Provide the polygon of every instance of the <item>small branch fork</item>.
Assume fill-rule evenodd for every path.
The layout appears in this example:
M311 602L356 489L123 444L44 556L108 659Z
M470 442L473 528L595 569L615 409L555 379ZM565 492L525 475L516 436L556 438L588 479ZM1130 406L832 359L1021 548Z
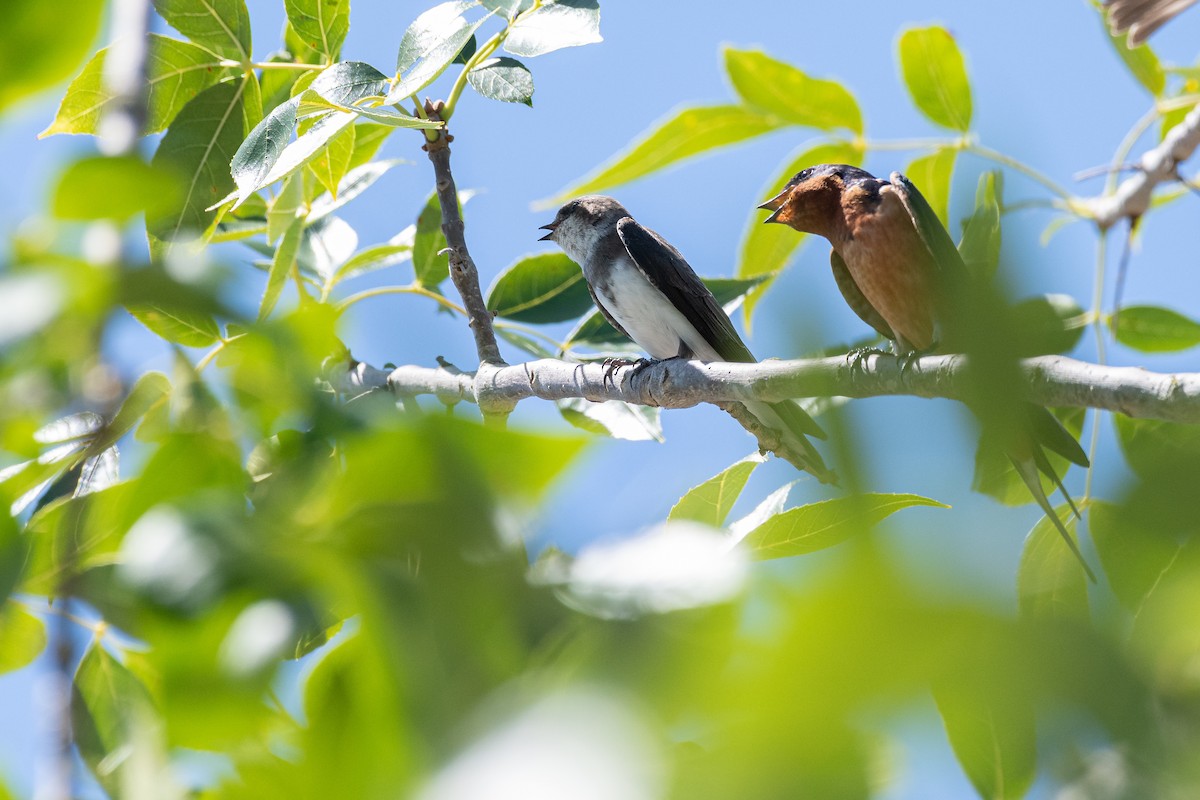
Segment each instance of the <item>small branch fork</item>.
M402 398L430 394L447 403L474 402L485 408L512 408L520 400L535 397L548 400L579 398L595 401L618 400L634 404L672 408L691 407L703 402L718 404L756 400L774 402L790 398L826 396L864 397L898 395L963 400L971 390L966 358L959 355L925 356L904 366L892 355L871 355L857 361L847 356L802 360L773 360L752 364L667 360L639 370L620 369L610 381L601 363L577 363L547 359L471 372L406 365L387 372L356 361L338 380L348 394L385 388ZM1046 406L1101 408L1132 416L1184 423L1200 423L1200 373L1161 374L1133 367L1107 367L1060 356L1042 356L1021 361L1030 401Z

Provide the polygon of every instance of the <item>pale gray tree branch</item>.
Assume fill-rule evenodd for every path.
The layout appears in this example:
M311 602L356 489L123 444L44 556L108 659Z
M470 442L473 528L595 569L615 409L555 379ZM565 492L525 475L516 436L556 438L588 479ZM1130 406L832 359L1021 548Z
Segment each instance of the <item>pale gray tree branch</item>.
M870 355L857 362L846 356L800 360L773 360L757 363L707 363L677 360L658 361L642 369L620 368L608 380L604 365L544 359L473 373L442 367L403 366L387 372L358 362L341 378L342 388L348 392L386 388L399 396L432 395L447 403L462 402L509 404L533 397L549 400L580 398L594 401L617 400L635 404L671 408L691 407L703 402L720 403L753 400L772 402L790 398L841 396L858 398L887 395L903 395L964 400L970 392L966 358L959 355L924 356L902 370L900 360L888 355ZM1048 406L1101 408L1131 416L1186 423L1200 423L1200 373L1157 373L1134 367L1108 367L1059 356L1044 356L1021 361L1029 401Z
M1200 144L1200 105L1196 105L1184 119L1170 130L1158 145L1144 153L1137 163L1138 171L1120 183L1111 194L1075 201L1105 230L1123 218L1138 218L1149 209L1155 187L1162 182L1179 179L1178 165L1190 157Z

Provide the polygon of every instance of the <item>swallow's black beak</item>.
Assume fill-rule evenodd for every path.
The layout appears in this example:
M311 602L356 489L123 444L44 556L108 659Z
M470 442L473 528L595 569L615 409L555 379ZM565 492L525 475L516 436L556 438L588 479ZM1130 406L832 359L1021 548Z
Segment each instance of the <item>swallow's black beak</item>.
M782 211L782 206L779 208L775 208L772 212L763 222L765 224L777 222L779 216ZM771 207L767 204L764 204L758 207L761 209L767 209Z
M551 240L557 227L557 223L552 223L545 225L539 227L539 230L545 230L549 231L547 234L539 238L538 241L542 241Z

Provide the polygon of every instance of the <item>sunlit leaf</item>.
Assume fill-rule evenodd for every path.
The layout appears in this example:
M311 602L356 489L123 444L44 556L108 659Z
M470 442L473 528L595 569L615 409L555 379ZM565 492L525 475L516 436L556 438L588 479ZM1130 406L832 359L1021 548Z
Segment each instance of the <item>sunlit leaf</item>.
M972 97L963 57L953 37L946 29L939 26L911 28L901 34L898 44L899 59L906 86L916 106L925 116L938 125L962 132L969 130L972 118Z
M981 439L976 451L972 486L973 490L989 496L1005 505L1020 506L1034 502L1034 498L1007 454L998 446L986 439ZM1072 437L1078 438L1085 418L1084 409L1077 408L1051 410ZM1071 464L1067 459L1054 452L1046 451L1045 455L1059 477L1064 479ZM1049 496L1057 490L1050 478L1041 475L1043 491Z
M430 287L438 285L448 277L448 255L441 252L448 246L441 228L442 214L438 198L435 192L429 197L418 216L413 247L413 261L415 276L421 285Z
M0 649L0 674L20 669L28 665L45 649L47 639L44 623L15 602L0 600L0 642L5 643Z
M581 269L563 253L542 253L525 257L513 264L497 277L487 295L487 306L499 316L524 322L545 323L559 322L577 318L591 307L592 301Z
M453 0L439 5L421 14L404 33L399 48L396 67L397 82L387 96L386 103L391 104L401 102L434 81L452 62L487 17L471 22L462 16L463 12L478 4L472 0Z
M1136 612L1164 575L1177 561L1181 552L1181 545L1170 538L1148 530L1129 517L1129 513L1116 504L1094 500L1088 507L1088 528L1103 570L1114 595L1128 610Z
M184 188L173 174L133 156L110 157L94 156L73 162L64 170L55 187L52 202L52 212L61 219L82 220L108 219L123 222L140 213L155 215L166 213L180 204Z
M310 224L326 216L361 194L394 166L408 162L400 160L387 160L366 163L352 168L346 173L338 187L336 197L332 194L322 194L314 200L306 217L306 221ZM361 138L361 134L356 134L356 145ZM363 124L355 127L361 129ZM351 163L355 160L352 154Z
M541 206L557 205L579 195L594 193L643 177L678 162L712 150L752 138L779 128L783 123L778 117L734 105L685 108L658 122L623 152L616 155L590 175L552 197L539 202Z
M830 131L844 129L862 134L862 119L857 103L852 94L836 81L814 78L791 65L775 59L760 51L726 48L724 52L725 69L737 92L747 104L762 112L775 115L791 123Z
M145 304L127 307L129 312L152 332L168 341L190 347L206 347L216 343L220 338L220 329L215 319L209 315L197 310L184 307L173 307L161 304L155 305Z
M1052 619L1087 620L1089 616L1087 577L1075 555L1064 542L1060 531L1047 516L1043 515L1035 525L1026 540L1017 574L1018 603L1021 613L1031 618ZM1075 536L1078 521L1065 503L1054 510L1070 534Z
M65 24L60 5L37 0L5 0L4 25L0 27L0 79L0 111L5 110L17 101L55 85L69 76L88 53L99 31L106 6L101 0L82 0L71 5L70 24Z
M326 216L316 223L305 227L297 254L297 261L303 270L314 273L324 282L337 272L341 267L353 254L358 244L358 233L347 223L337 216Z
M266 214L267 220L266 232L268 245L274 245L279 239L295 222L304 199L304 182L301 175L294 174L285 179L278 193L269 202Z
M1048 294L1022 300L1012 306L1013 329L1019 334L1012 343L1013 352L1023 357L1069 352L1079 343L1089 323L1088 315L1072 296L1061 294Z
M328 147L309 163L309 168L322 186L336 198L338 187L348 170L353 150L356 125L349 125L330 140Z
M506 57L500 57L487 60L481 63L468 74L468 82L477 92L486 97L504 102L520 103L531 106L534 87L532 75L528 69L517 60Z
M995 272L999 262L1001 243L1001 223L1000 206L1002 202L1003 173L993 170L984 173L980 176L976 194L975 210L965 223L959 249L965 263L973 275L982 278L990 278Z
M1172 310L1162 307L1142 305L1121 308L1109 318L1109 327L1117 341L1126 346L1142 352L1173 352L1189 349L1200 343L1200 323Z
M250 19L244 0L154 0L155 9L170 25L197 44L214 51L223 57L240 61L248 59L252 51Z
M659 408L626 403L616 400L593 402L578 397L556 401L562 417L573 426L590 432L630 441L663 440Z
M283 234L278 244L268 272L267 284L260 302L258 320L266 319L274 308L295 265L298 251L304 230L300 219L296 217Z
M950 507L933 500L912 494L865 494L822 501L788 510L774 517L748 534L743 541L756 559L783 558L811 553L839 544L854 536L866 533L876 524L897 511L914 506Z
M79 664L74 679L71 714L76 744L82 757L98 780L111 789L119 784L114 773L128 759L135 725L149 714L153 706L146 688L130 671L95 641Z
M88 450L89 455L96 455L112 446L135 426L152 408L165 401L171 391L170 381L163 373L150 371L143 374L133 385L114 417L98 436L90 444Z
M915 184L934 210L944 226L949 227L949 214L948 210L952 177L958 150L955 147L940 148L932 153L918 158L909 163L905 171L906 176Z
M1131 48L1128 44L1128 34L1112 35L1106 28L1105 33L1115 51L1132 77L1153 96L1158 97L1163 94L1166 86L1166 77L1165 72L1157 56L1147 43Z
M764 459L757 453L737 462L711 478L687 491L672 508L668 516L668 521L691 520L717 528L722 526L753 472Z
M603 41L599 31L600 12L597 0L549 0L534 12L524 17L511 27L504 43L505 50L515 55L529 57L541 55L566 47L586 45Z
M285 7L289 23L298 36L308 45L331 60L335 61L349 28L350 0L285 0Z
M148 97L145 133L154 133L165 129L184 106L198 94L230 74L230 69L221 65L221 59L208 50L192 43L150 33L146 68ZM58 133L96 133L99 120L114 98L104 85L104 65L110 49L106 48L98 52L71 83L62 99L54 120L39 136L45 136Z
M299 98L294 98L279 105L269 113L241 143L231 161L230 169L239 191L239 199L243 201L267 183L265 179L288 145L296 125Z
M934 695L951 745L961 766L981 797L997 800L1018 800L1026 795L1036 775L1037 745L1034 709L1028 698L1014 692L973 686L966 677L949 686L935 686Z

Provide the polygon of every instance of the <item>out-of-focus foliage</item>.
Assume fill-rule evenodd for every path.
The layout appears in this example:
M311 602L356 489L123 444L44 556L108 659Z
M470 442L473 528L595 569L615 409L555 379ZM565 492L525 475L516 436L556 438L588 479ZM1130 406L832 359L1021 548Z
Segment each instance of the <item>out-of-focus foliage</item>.
M596 0L452 0L423 11L398 38L395 68L341 59L352 12L346 0L287 0L283 50L257 63L244 0L159 0L154 7L175 34L150 34L145 134L164 131L153 157L84 155L61 168L43 225L24 227L8 244L0 277L0 498L11 510L0 518L0 671L20 670L47 648L47 621L91 629L71 687L74 746L100 787L114 797L294 798L299 797L864 797L886 781L889 723L916 707L936 708L963 771L982 797L1023 797L1034 781L1087 782L1079 753L1103 750L1119 763L1106 796L1192 796L1200 785L1197 504L1200 440L1196 427L1114 417L1131 477L1110 496L1085 498L1083 523L1056 509L1072 534L1091 541L1105 580L1090 585L1048 518L1031 530L1015 577L1019 607L1006 611L972 594L931 585L885 558L889 515L947 514L941 501L888 490L845 494L789 509L787 483L730 520L762 458L741 459L680 497L662 526L575 552L527 553L519 533L588 442L577 430L504 430L395 403L389 394L340 392L349 360L337 326L371 290L349 294L347 280L385 269L407 279L374 290L420 295L461 320L464 311L445 290L449 267L436 195L386 241L366 246L338 212L399 163L378 153L398 127L413 141L441 137L466 86L488 98L531 107L534 83L525 58L602 40ZM974 204L956 226L951 177L972 152L973 97L963 55L947 29L927 25L899 35L899 72L919 112L953 137L916 152L908 168L984 288L968 298L978 318L969 353L981 363L972 409L1001 428L1015 414L1017 358L1073 350L1086 324L1105 325L1123 346L1146 352L1189 349L1200 343L1195 314L1139 305L1108 317L1059 295L1007 302L1000 245L1006 211L1001 172L980 174ZM771 196L797 171L820 162L863 164L870 152L861 110L850 89L756 50L726 48L723 61L736 97L727 103L678 109L562 197L603 189L776 129L814 129L821 138L784 159L762 193ZM502 341L535 357L592 357L629 346L593 307L578 269L560 254L526 256L500 275L486 296ZM53 45L5 73L0 108L79 69L46 133L93 133L115 105L103 74L116 42L84 62L100 4L48 17L51 4L20 2L0 38L0 59L38 42ZM705 279L720 303L749 312L805 239L751 217L733 277ZM172 369L121 380L101 354L105 327L126 314L173 348ZM566 399L558 411L575 428L628 440L662 439L657 409ZM1005 503L1031 502L1005 454L980 447L976 488ZM216 242L244 242L261 272L261 294L230 302L237 277L206 248ZM1176 90L1151 52L1119 48L1137 79L1157 96ZM223 754L225 767L181 779L172 767L190 749ZM123 250L119 232L144 217L149 252ZM416 106L414 97L444 90L445 103ZM1062 414L1067 431L1079 435L1083 413ZM571 326L561 343L537 324ZM455 148L494 149L496 142L459 140ZM131 450L139 467L122 472L120 454Z

